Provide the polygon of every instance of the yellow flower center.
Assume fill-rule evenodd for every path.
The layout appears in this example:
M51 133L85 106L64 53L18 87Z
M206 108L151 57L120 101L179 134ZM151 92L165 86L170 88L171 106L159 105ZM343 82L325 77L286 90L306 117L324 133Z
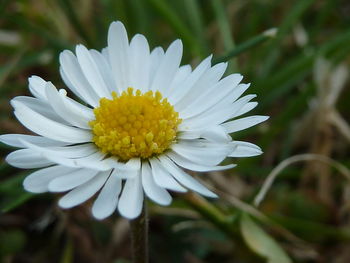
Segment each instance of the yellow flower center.
M102 152L115 156L125 161L135 157L146 158L160 154L166 150L175 141L177 129L182 120L167 99L163 99L160 92L149 91L143 94L137 89L135 95L133 88L130 87L119 96L114 92L112 92L112 99L102 98L100 101L100 106L94 109L95 119L88 124L92 127L93 136L93 142L100 148Z

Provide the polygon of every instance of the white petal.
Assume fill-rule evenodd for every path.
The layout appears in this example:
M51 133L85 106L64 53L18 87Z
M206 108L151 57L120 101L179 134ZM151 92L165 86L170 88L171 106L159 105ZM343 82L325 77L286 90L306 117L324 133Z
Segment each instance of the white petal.
M211 143L206 143L201 146L196 146L190 143L186 144L182 141L172 145L171 148L173 151L187 159L191 160L193 162L210 166L214 166L219 164L226 158L230 151L230 150L227 144L222 144L222 145Z
M168 205L172 202L172 198L168 192L163 188L159 186L155 183L152 175L152 171L148 163L143 161L142 166L142 173L141 171L143 189L144 189L146 195L152 200L157 203L161 205Z
M37 168L46 167L55 163L44 158L41 154L29 149L20 149L22 150L18 150L11 153L6 157L6 161L11 165L18 168L22 168L26 169Z
M239 99L238 99L243 92L251 85L249 84L239 84L232 92L223 98L219 101L213 106L199 115L197 116L205 116L214 114L219 111L221 111L228 108L232 108L232 113L228 115L232 118L237 115L238 112L241 111L250 100L256 97L256 95L252 94L247 95ZM225 116L226 120L228 119ZM223 118L219 119L222 120Z
M71 146L55 147L49 147L51 148L46 147L47 151L44 153L49 153L56 154L63 157L68 158L80 158L88 156L97 152L98 152L98 150L96 146L92 143L89 143L85 144L80 144ZM31 146L30 145L26 143L24 143L24 145L28 145L29 148Z
M174 152L170 152L166 155L178 165L184 168L189 170L201 172L212 171L216 171L229 169L234 167L237 165L232 164L221 166L210 166L198 164L191 161L181 156Z
M234 114L232 118L235 118L248 112L255 108L258 104L257 102L250 102L246 104L235 114Z
M112 174L109 177L94 203L92 209L92 213L94 217L100 220L105 218L111 215L116 209L118 203L118 199L121 189L122 183L121 185L122 180L116 176L115 175L115 171L117 170L113 170Z
M183 85L177 87L172 93L168 95L169 103L170 101L172 105L176 105L177 102L181 100L184 96L186 96L193 86L204 73L210 68L211 64L212 55L203 60L197 67L196 67L192 73L188 75L188 76L183 83Z
M90 155L85 157L74 159L69 159L62 157L58 155L47 155L47 159L54 161L56 163L64 165L71 167L84 168L88 168L93 170L102 171L106 171L111 169L112 167L106 162L102 159L107 155L103 153L98 151L93 154Z
M137 175L138 175L141 166L141 162L139 158L134 158L125 163L124 162L120 162L115 156L111 156L111 157L106 158L103 160L103 164L104 163L112 169L115 169L119 178L124 179L131 178Z
M236 101L250 86L250 83L246 84L242 83L243 84L239 84L234 90L231 95L226 98L230 100L230 102ZM225 103L225 101L222 102Z
M19 103L24 105L34 111L42 115L47 118L63 124L69 124L67 121L58 115L57 114L47 102L31 97L23 96L17 96L11 100L11 104L15 109L15 105Z
M111 65L112 69L112 73L115 78L116 85L120 94L123 90L126 90L129 84L129 66L130 68L129 61L129 46L127 33L123 24L119 22L114 22L110 25L108 33L108 47L109 61Z
M75 170L74 169L67 167L66 167L58 165L54 166L38 170L34 172L27 176L23 182L24 189L27 191L35 193L43 193L49 191L48 186L51 181L56 178L71 172Z
M35 110L37 108L34 108L30 107L32 105L38 107L38 102L32 98L28 98L23 96L24 99L20 100L20 101L24 103L28 101L29 105L26 105L31 108L40 113L40 112L49 110L54 114L51 110L50 102L47 101L46 92L46 86L48 82L37 76L32 76L28 79L29 81L29 88L32 94L40 100L39 104L44 106L39 110ZM91 109L67 97L66 102L69 106L74 108L76 112L77 111L90 120L94 117L94 115ZM54 116L57 117L56 113ZM22 97L18 97L18 98L22 98ZM43 102L47 102L47 104L45 103Z
M21 141L24 147L27 147L39 153L42 153L43 156L47 156L51 154L54 155L61 156L67 158L79 158L88 156L93 154L99 151L97 147L92 143L81 144L68 146L47 147L34 144L27 141Z
M93 170L104 171L112 169L108 161L103 160L106 154L99 151L89 155L86 155L86 151L84 150L81 152L80 149L69 149L68 147L63 147L60 149L61 153L52 149L47 148L38 146L27 142L23 142L24 145L42 156L43 159L46 159L54 163L74 168L89 168ZM84 157L71 159L64 156L76 156L81 153L83 156ZM72 147L79 147L78 145L76 146L69 146ZM67 150L70 152L63 153ZM88 144L87 147L91 147ZM68 148L64 150L63 148Z
M54 110L60 117L68 122L72 125L85 129L91 129L91 128L88 123L91 119L86 118L86 116L82 115L81 112L77 111L75 107L71 107L71 103L66 103L66 99L65 94L59 93L52 83L51 82L47 82L46 89L46 95L51 105Z
M96 50L93 49L89 50L89 51L98 68L101 75L110 93L113 91L117 91L115 82L112 74L111 67L108 61L108 56L107 58L102 54Z
M266 116L262 116L256 115L255 116L251 116L235 120L224 123L222 125L228 133L232 133L238 131L243 130L258 124L268 119L270 117Z
M150 80L149 78L150 83L152 83L161 62L164 56L164 52L163 48L159 47L157 47L153 49L150 55L151 62L150 63L150 74L149 72Z
M198 115L188 119L183 120L183 121L179 126L179 131L188 130L195 130L199 129L203 130L207 127L209 122L212 125L217 125L222 123L232 118L237 112L241 110L242 107L252 99L257 96L253 94L249 95L243 97L236 101L232 104L227 105L223 105L219 107L212 108Z
M118 209L121 215L129 219L133 219L139 216L141 212L143 204L144 196L141 181L141 175L139 175L134 178L130 179L127 180L124 186L118 205Z
M165 98L171 96L172 92L182 86L185 80L190 74L192 71L192 69L190 65L186 65L179 67L172 82L168 89L164 90L163 94Z
M155 71L155 76L151 85L151 90L155 91L159 91L162 93L168 88L170 84L173 80L181 62L183 46L181 40L174 40L169 47L166 52L156 72Z
M63 146L67 145L67 143L54 140L45 137L29 135L21 134L3 134L5 135L0 135L0 142L14 147L25 148L24 144L20 141L25 141L31 143L41 146L49 147L52 146Z
M192 101L189 104L184 110L180 112L181 118L188 118L196 115L210 108L218 103L230 93L230 92L235 93L236 91L236 87L243 78L243 76L239 74L233 74L226 77L215 84L212 88L207 90L203 92Z
M227 63L220 63L215 65L206 71L196 82L193 86L183 98L174 105L175 109L180 112L188 106L191 102L195 100L202 94L214 88L216 83L218 82L223 75L227 67Z
M220 125L214 125L216 126L206 127L201 130L197 130L181 131L179 134L178 139L192 140L194 139L203 138L208 140L209 141L220 143L224 143L228 142L232 140L230 136L226 133L225 129Z
M188 131L180 131L178 134L177 138L180 139L189 139L187 140L201 138L202 131L200 130L190 130Z
M161 187L174 191L181 192L187 192L187 190L178 183L171 175L161 164L157 158L153 158L151 159L150 159L153 177L156 184Z
M32 131L38 134L51 139L65 142L74 143L80 143L84 142L91 141L92 137L91 132L77 128L68 126L57 122L47 118L34 111L22 104L18 102L14 103L15 111L14 113L19 121L25 126Z
M85 46L81 45L77 45L76 48L76 54L78 61L78 62L85 77L88 81L96 93L100 98L103 97L109 98L112 96L111 95L107 86L94 60Z
M141 162L140 158L134 158L130 159L130 160L126 162L125 167L125 168L129 170L129 169L132 170L139 170L141 167Z
M51 181L48 186L49 191L54 192L62 192L73 189L74 188L85 183L94 177L95 177L98 172L93 170L87 169L75 169L70 172L63 175Z
M91 120L95 119L95 116L92 109L88 107L83 105L76 101L66 96L66 94L60 94L65 100L66 105L73 110L78 113L85 117L83 118L89 120Z
M89 104L94 107L98 106L99 97L86 79L75 56L71 51L66 50L61 52L60 56L61 74L63 79L68 87L74 92L80 95L83 100Z
M32 76L28 79L29 83L29 89L32 95L41 100L45 101L47 100L46 98L45 89L46 81L41 78L41 77L36 76Z
M135 176L139 176L139 171L141 170L131 170L126 168L126 165L123 165L125 166L121 168L123 169L116 168L114 169L115 173L115 176L120 179L131 179L137 177Z
M231 108L232 112L232 113L224 118L220 118L220 122L222 122L224 120L231 119L235 116L236 116L239 111L251 100L257 96L254 94L250 94L245 96L237 100L229 106ZM207 113L210 114L210 111ZM219 108L219 107L220 106L216 107Z
M259 146L252 143L247 142L243 141L239 141L235 140L236 141L231 141L233 142L229 143L235 147L236 146L241 146L250 147L261 151L261 148Z
M215 125L217 126L212 126L206 129L201 133L201 137L206 139L210 141L216 142L220 142L224 143L230 141L231 141L231 137L228 135L223 127L219 125Z
M151 60L150 56L150 52L148 43L146 39L143 35L137 34L132 38L130 45L130 86L143 92L147 91L149 87L150 67Z
M104 47L106 48L102 48L101 53L103 57L104 57L109 67L110 65L109 58L108 47Z
M94 195L103 185L106 181L110 173L110 171L105 171L107 172L101 172L94 177L94 178L87 182L81 185L74 189L64 196L59 200L59 206L63 208L70 208L80 204L84 202Z
M77 89L72 83L64 71L62 67L63 66L60 66L59 71L62 79L65 84L69 89L71 91L83 102L86 103L87 101L84 97L84 96L79 93ZM89 104L91 105L95 104L97 105L94 101L93 104Z
M235 141L230 144L234 146L234 150L228 155L231 157L248 157L255 156L259 155L263 153L260 148L260 147L254 144L246 142L240 141Z
M186 173L181 169L174 163L171 160L164 156L161 156L159 159L164 168L172 174L175 179L179 181L182 185L205 196L214 198L218 196L217 195L198 182L198 181L191 176Z

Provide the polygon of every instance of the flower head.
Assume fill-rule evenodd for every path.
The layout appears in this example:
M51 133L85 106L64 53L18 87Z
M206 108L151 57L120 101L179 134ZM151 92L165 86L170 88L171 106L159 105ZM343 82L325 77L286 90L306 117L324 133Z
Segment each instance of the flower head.
M222 78L228 64L222 63L211 66L211 56L205 59L193 71L190 65L180 66L182 54L182 44L180 40L174 41L165 52L160 46L150 51L147 41L143 35L136 34L129 43L126 31L122 23L113 21L108 31L108 46L100 52L77 45L75 54L67 50L60 54L60 73L67 87L79 100L74 100L67 96L66 89L57 90L52 83L35 76L29 77L29 88L34 97L18 96L11 101L16 118L36 135L9 134L0 136L0 142L21 148L7 155L7 162L18 168L41 168L28 176L23 182L25 190L36 193L70 191L59 200L60 207L69 208L80 204L99 192L92 206L92 213L98 220L109 216L117 209L125 218L135 218L140 214L145 193L148 198L161 205L169 205L172 199L168 191L185 192L189 189L208 197L217 196L182 169L201 172L228 169L235 165L219 166L226 157L243 157L259 155L262 151L258 146L245 142L232 140L228 134L254 126L268 118L263 116L238 117L253 109L258 104L251 101L256 95L241 96L250 84L240 84L243 77L238 73Z

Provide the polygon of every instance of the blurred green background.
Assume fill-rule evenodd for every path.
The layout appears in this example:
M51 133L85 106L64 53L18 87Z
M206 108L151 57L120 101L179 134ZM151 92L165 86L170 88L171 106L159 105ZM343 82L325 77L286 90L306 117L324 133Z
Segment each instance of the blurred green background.
M163 208L149 203L150 223L150 250L151 262L231 262L253 263L262 262L279 263L298 262L343 263L350 262L350 128L349 87L350 41L350 2L346 0L176 0L42 0L15 1L1 0L0 11L0 133L28 133L14 118L9 102L14 96L28 95L27 78L34 74L51 81L59 88L65 87L58 73L58 56L63 49L74 49L75 44L82 43L89 48L102 49L106 44L108 26L112 21L122 20L131 36L137 32L146 35L151 47L159 46L166 47L177 37L184 41L183 64L197 65L200 60L213 53L215 61L229 60L228 73L239 72L245 76L244 81L252 83L249 93L257 93L259 105L253 113L272 116L268 121L254 128L234 134L233 138L257 143L265 150L262 156L236 160L238 167L226 172L209 173L199 176L222 196L217 200L205 200L193 194L175 195L175 200L171 206ZM64 212L56 206L59 195L47 194L33 195L22 191L22 179L31 172L10 167L3 160L12 148L0 144L0 262L88 262L130 262L128 222L116 215L100 222L91 218L89 203ZM265 181L276 178L272 185L266 188L266 197L259 203L256 197Z

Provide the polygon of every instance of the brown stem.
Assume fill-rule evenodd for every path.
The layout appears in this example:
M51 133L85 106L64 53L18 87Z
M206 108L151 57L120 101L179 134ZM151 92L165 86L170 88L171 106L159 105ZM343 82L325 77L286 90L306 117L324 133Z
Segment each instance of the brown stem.
M135 218L137 219L130 220L130 224L132 244L133 252L133 262L136 263L147 263L149 262L148 253L148 221L146 203L144 203L143 206L142 211L139 217Z

